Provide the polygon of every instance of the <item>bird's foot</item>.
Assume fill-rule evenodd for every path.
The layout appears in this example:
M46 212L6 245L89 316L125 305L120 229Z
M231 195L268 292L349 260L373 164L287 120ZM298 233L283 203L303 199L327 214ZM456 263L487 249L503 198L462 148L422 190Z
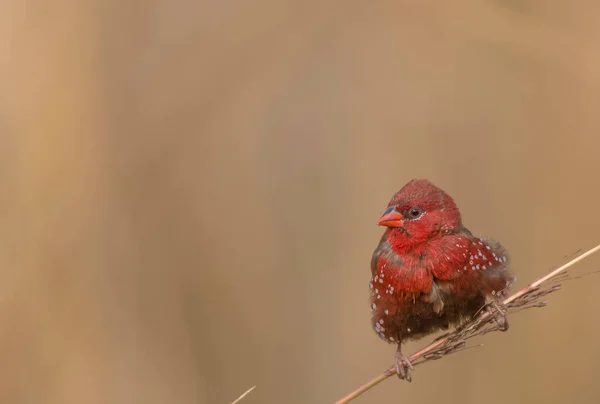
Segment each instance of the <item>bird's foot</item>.
M399 378L403 380L407 380L409 382L413 381L412 380L410 371L413 370L413 366L407 357L402 354L400 345L399 344L395 356L395 360L396 372Z
M486 305L486 309L489 314L494 320L498 326L500 331L507 331L509 327L507 317L506 310L503 304L493 300Z

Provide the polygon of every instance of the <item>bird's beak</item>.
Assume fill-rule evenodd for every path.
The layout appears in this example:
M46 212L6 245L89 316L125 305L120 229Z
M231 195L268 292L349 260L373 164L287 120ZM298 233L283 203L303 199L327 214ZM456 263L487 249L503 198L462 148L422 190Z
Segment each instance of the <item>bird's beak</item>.
M395 206L391 206L386 210L379 220L378 225L382 226L391 227L403 227L403 218L402 214L398 212L395 208Z

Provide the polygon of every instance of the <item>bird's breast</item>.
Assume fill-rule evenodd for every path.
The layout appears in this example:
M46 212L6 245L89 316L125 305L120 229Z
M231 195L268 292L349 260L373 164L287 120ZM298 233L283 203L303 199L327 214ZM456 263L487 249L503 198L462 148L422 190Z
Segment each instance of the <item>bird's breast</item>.
M432 276L430 272L424 264L422 257L418 254L401 254L391 248L387 241L382 241L374 253L372 263L372 271L371 286L383 289L394 296L413 299L418 294L431 292Z

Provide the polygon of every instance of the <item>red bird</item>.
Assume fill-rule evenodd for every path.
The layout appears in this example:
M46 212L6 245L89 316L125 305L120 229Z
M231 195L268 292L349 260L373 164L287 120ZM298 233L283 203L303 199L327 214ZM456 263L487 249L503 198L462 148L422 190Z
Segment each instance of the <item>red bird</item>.
M413 367L401 351L401 344L410 339L417 339L441 329L460 324L485 306L503 329L507 329L506 317L496 302L504 295L513 279L507 267L508 258L504 249L499 243L475 237L462 223L459 210L451 197L427 180L413 179L393 196L378 224L387 227L372 257L371 266L370 296L373 328L383 341L399 345L395 356L397 374L402 379L411 380L409 369ZM492 303L495 309L491 309L487 303Z

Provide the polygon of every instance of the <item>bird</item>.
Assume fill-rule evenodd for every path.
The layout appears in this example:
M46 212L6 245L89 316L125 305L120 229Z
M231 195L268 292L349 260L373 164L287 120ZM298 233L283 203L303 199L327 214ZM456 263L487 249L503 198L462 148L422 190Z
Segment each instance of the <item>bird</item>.
M506 314L501 302L514 279L508 267L509 259L507 252L501 244L489 238L476 237L463 225L460 212L454 200L445 192L426 179L413 179L394 194L378 223L385 230L371 258L370 300L372 316L371 321L373 329L380 338L390 344L397 344L395 366L398 377L411 382L412 365L401 349L404 342L419 339L434 332L462 324L483 309L487 310L503 331L509 329Z

